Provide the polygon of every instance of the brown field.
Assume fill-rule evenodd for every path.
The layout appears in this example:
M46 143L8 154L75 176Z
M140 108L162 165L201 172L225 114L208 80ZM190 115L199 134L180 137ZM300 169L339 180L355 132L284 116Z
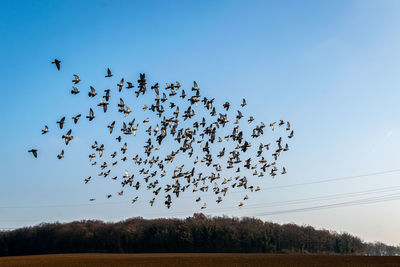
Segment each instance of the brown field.
M170 254L68 254L4 257L0 258L0 266L28 266L32 267L47 266L54 266L61 267L68 266L87 267L118 266L188 266L192 267L197 266L299 266L361 266L365 267L370 266L400 266L400 257L384 257L350 256L318 255L285 255L263 254L203 254L193 253L183 254L174 253Z

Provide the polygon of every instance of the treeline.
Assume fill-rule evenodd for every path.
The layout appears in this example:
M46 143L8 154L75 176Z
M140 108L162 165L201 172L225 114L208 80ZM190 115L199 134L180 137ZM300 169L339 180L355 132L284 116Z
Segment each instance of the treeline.
M317 230L310 226L300 226L293 224L282 225L253 218L209 217L202 214L196 214L185 219L145 219L138 217L115 223L107 223L100 221L83 221L67 223L47 223L32 227L21 228L13 231L0 232L0 256L60 253L86 253L90 252L105 253L193 252L229 252L262 253L307 253L366 254L366 249L373 251L372 244L365 244L358 238L346 233L338 233L325 230Z
M374 243L369 243L365 244L365 251L366 255L375 256L400 256L400 246L390 246L385 244L381 242L376 242Z

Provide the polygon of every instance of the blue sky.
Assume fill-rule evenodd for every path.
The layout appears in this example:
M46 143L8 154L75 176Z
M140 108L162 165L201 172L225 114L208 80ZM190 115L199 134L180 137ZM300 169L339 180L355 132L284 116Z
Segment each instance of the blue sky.
M215 97L218 105L227 100L238 105L244 96L248 103L246 114L266 122L282 119L291 121L296 134L289 151L281 158L289 173L259 182L263 188L318 181L326 179L400 169L397 156L400 147L399 105L400 38L398 34L400 3L395 1L66 1L0 1L0 63L2 101L0 108L2 116L1 125L0 228L11 228L43 222L95 219L113 221L132 217L187 216L200 210L189 201L179 201L170 211L160 205L150 209L145 201L130 206L128 196L110 200L102 199L108 191L118 189L115 184L102 180L86 186L82 181L90 172L87 162L87 149L94 138L102 138L101 128L84 123L74 131L76 140L63 162L55 158L63 144L55 131L45 138L39 134L44 124L55 130L55 122L64 115L71 116L87 110L89 100L84 95L90 83L101 90L108 85L103 77L108 66L118 76L135 82L141 72L145 72L150 83L180 81L183 87L190 88L194 79L198 82L204 95ZM285 223L291 222L355 234L368 241L380 240L392 244L399 244L399 200L356 206L262 216L263 220ZM212 215L254 216L271 211L292 209L292 206L268 207L269 203L399 186L399 172L333 182L265 190L251 196L247 203L250 208L234 209L240 197L235 195L205 213ZM78 98L69 94L73 72L82 77L82 93ZM299 204L299 208L341 202L349 199ZM36 161L25 151L34 146L40 147L40 157ZM62 71L57 72L50 61L55 58L62 59ZM97 204L88 203L88 197L96 196ZM99 118L113 120L111 114Z

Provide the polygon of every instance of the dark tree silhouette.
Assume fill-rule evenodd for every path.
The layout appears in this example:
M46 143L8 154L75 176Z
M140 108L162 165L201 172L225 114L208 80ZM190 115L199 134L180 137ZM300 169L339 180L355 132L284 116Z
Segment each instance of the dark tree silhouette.
M148 252L234 252L257 253L309 253L342 254L393 255L399 254L399 247L393 247L380 243L364 243L358 238L346 233L338 233L325 230L317 230L310 226L300 226L293 224L281 225L253 218L217 217L208 217L203 214L196 214L185 219L166 219L162 218L149 220L138 217L115 223L107 223L100 221L77 221L69 223L47 223L15 230L0 232L0 256L39 254L60 253L85 253L92 252L125 253Z

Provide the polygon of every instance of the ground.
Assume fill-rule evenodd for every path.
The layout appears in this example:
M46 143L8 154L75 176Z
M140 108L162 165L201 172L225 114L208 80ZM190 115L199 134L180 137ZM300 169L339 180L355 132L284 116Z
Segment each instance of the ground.
M174 253L158 254L70 254L48 255L25 256L9 257L0 257L0 266L5 266L9 267L16 266L28 266L32 267L39 266L55 266L59 267L72 266L83 267L122 266L188 266L192 267L199 266L291 266L295 267L300 266L361 266L365 267L372 266L400 266L400 257L379 257L357 256L310 255L285 255L263 254L202 254L192 253L182 254Z

